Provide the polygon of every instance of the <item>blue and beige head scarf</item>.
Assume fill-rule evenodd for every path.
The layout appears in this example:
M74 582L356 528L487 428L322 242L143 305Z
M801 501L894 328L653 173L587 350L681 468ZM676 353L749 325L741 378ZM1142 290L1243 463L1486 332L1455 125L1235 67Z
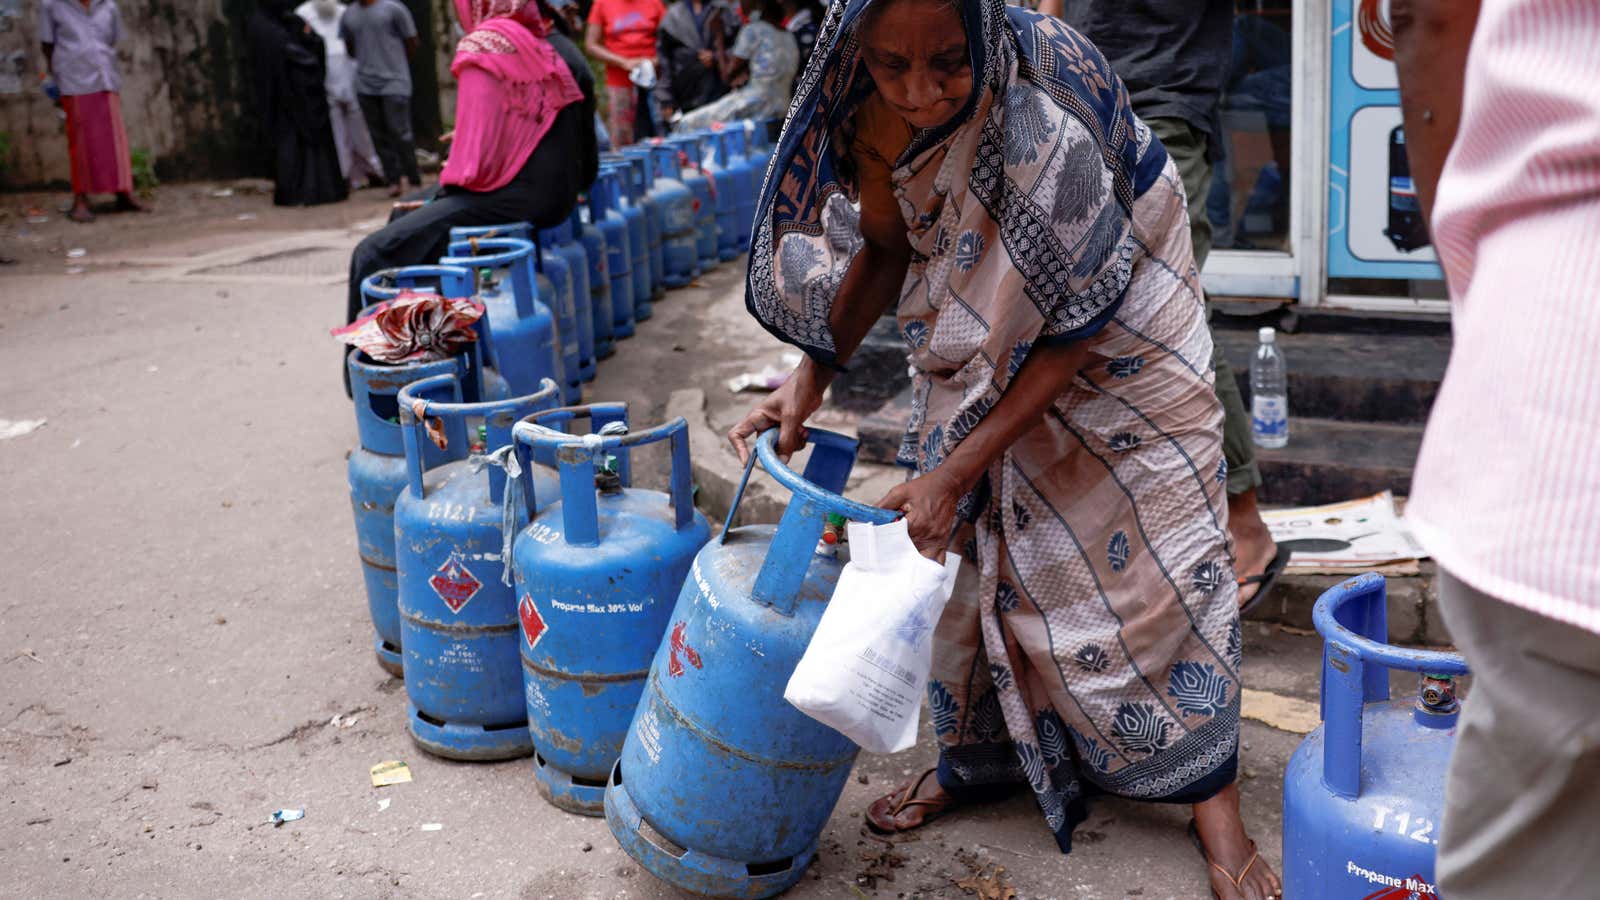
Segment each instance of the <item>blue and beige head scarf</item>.
M893 183L915 254L899 308L917 366L919 351L931 348L959 364L974 354L988 359L1004 380L1017 345L1089 335L1110 317L1128 281L1134 249L1129 220L1134 200L1155 181L1166 161L1165 152L1133 114L1126 92L1097 48L1060 21L992 0L955 0L968 40L974 89L961 111L943 126L918 133L895 167ZM826 364L837 364L828 311L861 240L848 149L851 117L874 87L861 55L858 24L874 0L838 0L828 11L768 172L755 221L747 286L747 306L766 328ZM915 322L919 302L936 313L952 296L968 304L981 295L989 309L972 313L984 323L985 340L972 340L972 329L937 321ZM957 330L967 337L940 349L938 330Z

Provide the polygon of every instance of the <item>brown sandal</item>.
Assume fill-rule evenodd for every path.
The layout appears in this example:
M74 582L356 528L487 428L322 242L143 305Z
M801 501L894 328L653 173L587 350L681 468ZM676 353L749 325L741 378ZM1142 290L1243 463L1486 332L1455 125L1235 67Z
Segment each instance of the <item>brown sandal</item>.
M1259 858L1259 852L1254 841L1250 841L1251 856L1236 876L1211 859L1205 849L1195 822L1192 818L1188 824L1187 830L1191 839L1208 865L1221 874L1242 893L1242 883ZM1281 897L1281 893L1268 894L1270 900ZM1214 898L1220 898L1220 894L1213 888L1211 892Z
M936 772L937 768L929 768L905 788L882 797L869 806L865 818L868 828L876 833L886 835L906 832L925 825L942 815L955 803L948 793L942 798L916 799L916 794L929 776ZM904 811L913 807L921 807L926 809L924 816L916 825L902 828L893 821Z

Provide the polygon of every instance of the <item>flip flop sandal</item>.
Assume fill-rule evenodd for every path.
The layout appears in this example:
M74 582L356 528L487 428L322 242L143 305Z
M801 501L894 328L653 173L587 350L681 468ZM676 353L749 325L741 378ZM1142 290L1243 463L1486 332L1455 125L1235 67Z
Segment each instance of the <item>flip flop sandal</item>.
M90 223L94 221L95 217L93 211L85 210L73 209L66 216L73 221L80 223Z
M1267 598L1292 557L1293 549L1279 545L1274 556L1261 574L1237 578L1237 585L1242 587L1254 584L1260 585L1257 591L1240 609L1239 614L1241 619L1258 606Z
M893 802L894 794L881 798L870 806L865 817L868 828L877 834L888 835L910 831L928 824L942 815L955 803L949 796L932 799L913 799L927 778L936 772L937 768L929 768L905 789L898 802L879 820L879 805L887 801ZM922 819L915 825L902 828L893 822L902 812L913 807L920 807L926 810Z
M1251 842L1251 855L1236 877L1224 868L1213 861L1206 851L1197 829L1195 821L1190 819L1187 826L1188 835L1204 861L1212 868L1220 873L1242 893L1242 883L1259 858L1259 853L1254 842ZM1268 900L1280 900L1281 893L1268 894ZM1213 898L1220 900L1220 894L1212 887L1211 892Z

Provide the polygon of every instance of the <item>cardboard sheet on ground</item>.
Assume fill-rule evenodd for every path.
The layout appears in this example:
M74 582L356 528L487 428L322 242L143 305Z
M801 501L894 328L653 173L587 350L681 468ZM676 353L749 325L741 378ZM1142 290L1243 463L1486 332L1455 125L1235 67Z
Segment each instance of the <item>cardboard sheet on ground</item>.
M1278 544L1288 543L1294 552L1287 569L1292 573L1356 574L1382 567L1413 565L1427 555L1410 534L1397 512L1393 492L1386 491L1369 497L1316 507L1302 507L1264 511L1261 516Z
M406 763L395 760L389 760L373 765L370 769L370 777L373 787L380 787L408 783L413 780L412 775Z
M1298 734L1307 734L1321 723L1320 709L1316 703L1274 693L1245 688L1241 692L1241 715L1245 718L1255 720L1283 731Z

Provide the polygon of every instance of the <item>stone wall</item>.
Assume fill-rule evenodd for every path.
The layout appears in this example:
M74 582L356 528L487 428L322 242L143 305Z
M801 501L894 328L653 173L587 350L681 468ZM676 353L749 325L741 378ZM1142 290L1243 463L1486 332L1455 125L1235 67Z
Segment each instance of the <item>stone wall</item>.
M245 55L244 26L254 8L252 0L119 0L125 32L117 53L121 64L123 113L131 147L147 150L163 180L267 174L263 140L250 112L250 86ZM0 0L0 136L0 145L9 144L8 156L0 161L0 184L16 187L66 182L69 172L66 143L59 112L41 90L39 76L46 68L37 38L38 0ZM414 117L419 145L433 148L442 123L453 118L455 91L448 72L454 17L450 0L404 0L417 22L424 41L413 67L415 90Z

